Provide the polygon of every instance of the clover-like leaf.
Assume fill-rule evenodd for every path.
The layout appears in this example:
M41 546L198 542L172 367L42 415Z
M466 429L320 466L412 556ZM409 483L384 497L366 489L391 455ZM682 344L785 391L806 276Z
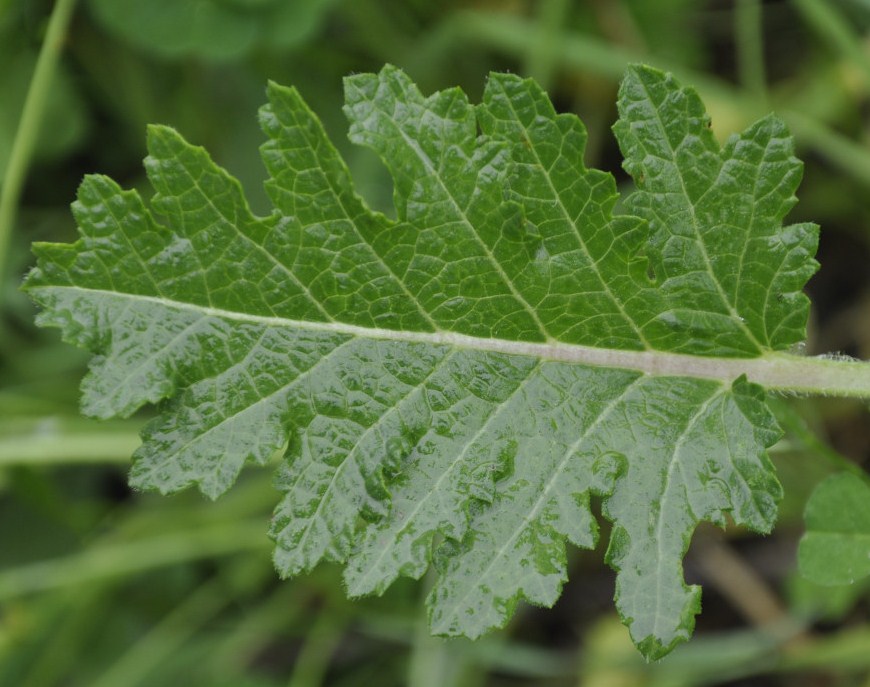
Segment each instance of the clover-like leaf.
M807 530L800 543L799 550L799 564L802 574L811 581L826 586L852 584L870 575L870 486L858 476L848 473L840 473L828 477L817 486L806 505L805 518Z
M718 147L697 94L652 68L631 67L621 88L617 136L637 188L617 215L614 178L582 164L587 132L575 116L557 113L537 84L511 75L493 74L477 107L455 88L425 97L402 71L388 67L346 80L346 106L352 141L376 150L394 177L396 221L372 212L356 194L346 166L296 91L272 84L261 117L272 215L253 216L236 181L170 128L150 128L146 169L157 193L149 204L100 175L86 178L73 209L83 236L73 245L37 244L38 263L25 286L42 308L39 323L62 328L65 339L97 354L83 385L83 409L92 416L128 415L144 404L162 402L160 415L146 426L130 477L134 486L169 493L194 485L213 498L229 488L244 464L281 456L276 484L282 495L271 526L278 572L292 576L327 560L343 562L350 595L381 593L399 576L420 577L432 563L438 573L428 602L432 629L439 634L475 636L506 623L519 600L550 606L567 578L566 543L594 547L599 532L589 504L596 496L613 527L606 558L618 572L616 605L643 653L658 658L691 634L701 591L684 583L680 564L697 522L734 520L762 533L771 529L781 491L765 451L780 435L758 382L782 389L784 369L801 358L778 352L803 339L808 304L800 289L814 270L815 226L782 226L801 172L782 122L769 116Z

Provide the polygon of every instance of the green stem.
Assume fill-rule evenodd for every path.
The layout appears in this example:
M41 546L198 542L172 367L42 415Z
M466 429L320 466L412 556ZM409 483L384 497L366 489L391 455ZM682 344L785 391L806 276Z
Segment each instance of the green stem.
M646 374L700 378L729 383L744 375L751 381L759 384L774 392L870 399L870 363L834 356L808 357L786 353L768 352L751 358L713 357L649 350L611 349L553 341L541 343L478 337L441 330L432 332L408 331L362 326L333 321L297 320L288 318L244 313L153 296L122 294L101 289L90 289L74 286L39 286L33 292L49 292L54 289L124 298L231 322L250 323L306 332L324 332L379 341L408 342L538 358L542 360L593 366L634 370Z
M449 644L450 640L431 636L425 617L417 629L412 649L409 668L408 687L455 687L458 683L459 676L464 661L451 649Z
M497 14L475 11L456 12L435 31L420 48L419 60L429 62L429 67L462 49L464 44L473 44L478 48L485 46L519 58L525 57L529 49L530 29L527 21L504 13ZM615 45L599 38L578 32L564 32L553 51L556 64L562 67L584 71L617 82L623 78L627 65L643 61L649 57L638 50ZM758 108L753 98L748 98L745 93L702 71L688 69L682 64L658 60L656 66L671 71L685 83L692 83L705 98L730 103L746 111L747 122Z
M0 286L5 283L5 273L8 261L8 246L15 220L17 205L35 144L38 138L42 117L60 56L67 29L71 19L76 0L57 0L51 14L46 34L23 107L7 166L3 185L0 191ZM0 304L2 300L3 291L0 287Z
M530 684L565 681L577 673L573 655L570 651L553 649L510 640L506 634L495 634L472 642L454 638L449 644L442 641L441 647L447 646L454 652L452 660L464 662L463 687L477 684L478 680L485 681L487 672L498 672L531 679ZM358 618L355 627L360 633L372 638L401 645L411 645L412 654L410 675L415 676L418 668L414 667L415 662L421 667L427 665L428 642L438 640L430 636L425 618L410 619L406 616L397 614L379 614L372 612ZM431 683L422 676L407 681L408 687L425 687Z
M91 548L79 553L55 560L42 561L8 569L0 573L0 600L24 594L118 576L202 558L227 555L246 550L266 551L268 543L262 519L256 519L234 523L222 522L212 526L194 528L184 531L134 542L111 544Z
M333 655L342 640L345 622L338 612L327 605L322 608L317 619L307 634L303 645L295 663L288 687L320 687L323 683L327 671Z
M760 0L738 0L735 7L736 58L740 82L745 89L759 98L762 102L766 100L766 82L763 49L762 13Z
M863 72L865 82L870 86L870 58L864 48L862 41L848 21L837 11L835 4L827 0L792 0L804 18L808 27L813 30L844 58L850 61Z
M52 597L40 599L36 613L31 605L21 605L28 608L29 623L27 633L32 638L41 637L45 638L38 653L34 654L26 675L15 682L17 687L45 687L49 685L60 685L80 667L81 658L80 654L83 638L98 636L104 625L102 618L112 610L106 604L111 588L95 586L86 590L69 589Z
M866 480L870 477L860 466L848 459L832 448L824 441L809 427L804 417L799 413L794 404L780 399L771 399L773 410L780 425L789 434L808 452L825 459L837 470L847 471Z
M796 645L793 649L783 652L776 667L777 672L807 671L815 669L829 671L833 668L840 672L870 670L870 629L865 624L859 626L842 630L834 634L829 634L810 643Z
M837 132L822 122L795 110L789 110L782 113L790 129L802 144L811 146L819 155L866 185L870 185L870 154L865 146Z
M131 455L141 442L134 431L106 431L78 435L62 434L46 436L31 435L0 438L0 468L12 465L48 465L78 463L128 463Z
M431 636L427 614L423 612L419 617L415 629L408 670L407 687L455 687L459 685L467 660L463 651L461 646L456 646L460 641ZM424 578L421 589L423 598L427 597L435 581L434 570L430 569Z
M305 584L286 584L277 586L274 592L262 603L248 610L233 626L230 632L215 644L209 672L215 684L222 681L228 684L242 683L251 665L263 649L273 643L275 637L282 636L288 628L307 628L307 623L299 618L309 609L316 590Z
M551 90L553 77L559 62L558 52L566 17L571 6L570 0L547 0L547 2L540 3L536 29L528 44L525 72L537 81L544 90Z
M144 682L156 668L162 664L187 640L207 622L217 615L232 599L228 596L222 579L217 578L203 584L182 603L168 614L142 638L123 654L95 681L91 683L91 687L113 687L119 685L130 687Z

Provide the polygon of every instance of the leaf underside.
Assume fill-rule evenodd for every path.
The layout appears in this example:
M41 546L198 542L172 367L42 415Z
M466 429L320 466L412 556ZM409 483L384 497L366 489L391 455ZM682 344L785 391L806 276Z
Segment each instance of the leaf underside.
M309 570L322 560L343 562L349 595L381 593L400 575L418 578L434 563L437 577L427 603L434 633L475 637L507 622L520 599L551 606L566 579L566 542L593 548L598 534L589 499L600 496L604 515L613 525L606 559L617 571L617 608L645 656L660 657L691 634L701 591L683 582L681 560L697 522L733 520L763 533L772 527L781 491L765 451L780 435L761 388L741 379L709 380L557 361L523 352L524 344L680 353L709 357L752 357L789 347L804 338L808 304L800 289L814 270L815 225L782 226L802 171L782 122L769 116L719 147L696 93L653 68L632 67L623 82L615 131L637 188L615 215L616 189L611 175L583 167L586 132L576 116L558 114L535 82L504 74L491 74L481 106L472 106L457 88L424 97L401 70L389 67L345 80L351 141L375 149L394 176L396 221L372 212L355 193L346 166L297 92L271 83L260 119L267 141L262 148L274 214L252 216L238 182L168 127L150 128L146 169L156 193L149 205L103 176L86 177L73 208L82 236L76 244L36 244L38 261L25 286L42 308L38 323L62 328L65 339L96 353L82 387L84 412L95 417L127 416L146 403L162 403L159 416L145 427L130 478L134 487L171 493L193 485L212 498L229 488L246 462L265 463L281 452L276 484L281 496L271 527L277 569L284 577ZM511 354L487 342L512 342Z

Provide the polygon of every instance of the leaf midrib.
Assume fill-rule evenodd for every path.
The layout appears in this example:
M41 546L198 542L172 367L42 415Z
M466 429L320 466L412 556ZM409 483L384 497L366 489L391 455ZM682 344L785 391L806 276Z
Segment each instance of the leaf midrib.
M870 399L870 369L860 363L822 357L812 358L770 350L755 358L714 357L662 351L639 351L587 346L562 342L542 343L479 337L448 331L403 331L350 324L342 322L306 321L281 317L250 314L153 296L71 286L40 285L26 288L39 300L39 292L70 291L85 294L90 298L132 299L160 307L192 312L224 320L313 332L320 332L371 339L439 346L449 346L466 350L524 356L565 363L634 370L651 375L709 379L729 384L742 375L770 390L844 396Z

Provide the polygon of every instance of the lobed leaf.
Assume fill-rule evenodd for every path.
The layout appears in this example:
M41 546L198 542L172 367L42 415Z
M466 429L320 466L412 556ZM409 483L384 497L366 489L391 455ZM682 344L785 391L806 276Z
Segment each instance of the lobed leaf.
M696 94L655 69L634 66L623 81L616 132L638 189L624 204L631 214L614 214L618 194L612 176L583 166L586 132L577 117L557 113L537 84L511 75L493 74L477 107L456 88L425 97L402 71L387 67L345 81L351 141L375 149L394 176L396 221L372 212L356 194L346 166L297 92L271 83L260 120L268 139L262 150L274 212L266 218L252 215L238 183L197 148L164 126L149 129L146 171L157 193L149 205L103 176L87 177L73 208L82 236L74 245L40 244L26 288L43 309L38 322L61 328L65 339L96 353L83 387L83 411L94 416L128 415L146 403L162 403L159 416L147 425L130 474L133 486L169 493L194 485L211 498L229 489L244 464L280 456L276 485L282 495L271 526L277 570L284 576L310 570L322 560L343 561L349 595L381 593L399 576L419 577L434 563L437 578L428 601L432 629L439 634L477 636L508 621L520 600L551 606L567 578L566 543L593 548L599 532L589 504L597 496L613 527L606 559L617 571L617 607L644 655L657 658L691 635L701 591L684 583L680 564L697 522L733 520L761 532L771 529L781 491L765 451L780 435L760 387L716 365L723 358L762 356L802 339L808 304L800 289L813 271L816 230L811 224L781 227L801 171L784 128L768 117L718 149ZM674 353L688 354L709 372L661 373Z

